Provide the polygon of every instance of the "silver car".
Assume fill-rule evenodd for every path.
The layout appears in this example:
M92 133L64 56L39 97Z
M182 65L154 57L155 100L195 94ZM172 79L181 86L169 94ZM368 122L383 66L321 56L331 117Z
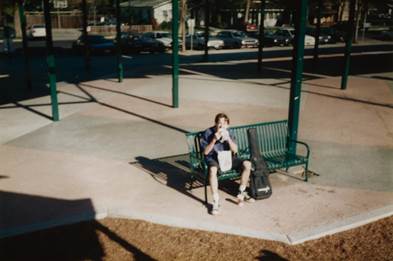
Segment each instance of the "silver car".
M197 32L193 35L187 35L186 38L186 48L189 49L191 48L191 43L193 48L194 49L204 49L205 47L205 40L204 33L202 32ZM224 48L224 41L218 38L213 36L209 36L208 44L208 48L213 48L217 50Z
M252 38L247 36L244 32L236 30L223 30L218 33L217 36L225 42L226 48L231 48L252 47L258 47L259 42L258 39Z
M154 39L163 43L166 48L168 49L172 48L172 35L170 32L164 31L155 31L151 32L147 32L143 33L143 37ZM180 38L178 41L179 46L181 47L182 45L182 41Z

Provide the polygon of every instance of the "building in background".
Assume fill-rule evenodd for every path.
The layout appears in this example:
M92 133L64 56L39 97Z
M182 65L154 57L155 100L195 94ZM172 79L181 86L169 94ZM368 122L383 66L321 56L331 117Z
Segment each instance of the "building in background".
M130 18L130 24L146 24L159 25L163 23L169 23L172 18L172 0L131 0L129 1L125 1L120 4L122 11L122 20L127 20L127 18Z

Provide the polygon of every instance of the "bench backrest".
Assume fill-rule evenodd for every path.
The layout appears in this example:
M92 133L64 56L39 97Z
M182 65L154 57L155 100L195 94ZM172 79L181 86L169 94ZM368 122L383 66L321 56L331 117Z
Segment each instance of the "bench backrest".
M248 142L247 130L251 128L256 128L257 130L259 145L262 155L267 158L271 157L275 155L283 155L287 150L288 123L287 119L282 121L266 122L248 125L234 126L229 128L235 137L238 148L239 157L246 159L250 157ZM200 163L203 159L203 153L201 150L199 141L204 131L186 133L186 135L190 156L190 164L193 169L200 167Z

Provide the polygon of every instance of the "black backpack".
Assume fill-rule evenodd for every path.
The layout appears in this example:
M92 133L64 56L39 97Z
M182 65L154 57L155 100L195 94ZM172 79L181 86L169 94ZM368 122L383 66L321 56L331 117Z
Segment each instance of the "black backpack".
M253 198L258 199L264 199L270 197L272 194L272 188L268 177L269 173L267 165L260 152L258 139L257 132L255 128L251 128L247 130L249 146L250 150L251 161L254 167L251 173L250 182L250 193Z

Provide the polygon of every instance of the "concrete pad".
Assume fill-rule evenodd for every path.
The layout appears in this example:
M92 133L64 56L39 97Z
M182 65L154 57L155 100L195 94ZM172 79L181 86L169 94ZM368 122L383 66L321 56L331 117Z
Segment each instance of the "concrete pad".
M189 172L186 166L187 156L173 156L187 153L184 132L209 128L216 113L223 111L229 113L233 125L287 118L289 89L285 86L275 86L268 83L230 80L196 73L182 79L180 109L170 108L170 76L153 76L142 79L126 79L121 85L104 79L75 85L66 84L60 88L63 99L92 101L85 105L73 107L60 122L31 125L36 115L27 116L26 127L19 123L19 135L10 135L0 147L0 188L1 192L0 203L7 214L0 219L0 238L51 226L90 218L107 216L136 218L164 224L277 240L288 243L297 243L353 227L391 214L393 199L392 164L393 160L392 111L388 105L393 101L393 94L383 81L372 81L376 93L361 85L360 92L352 90L344 94L330 88L308 85L302 95L302 107L299 137L311 145L311 170L318 173L307 183L279 174L272 174L273 194L271 198L240 207L233 203L237 183L225 183L220 191L222 202L222 215L212 217L203 203L203 189L200 185L190 191L188 182ZM1 117L9 120L9 110L1 110ZM351 80L348 89L355 88L364 82L356 82L356 87ZM336 78L326 83L313 82L313 84L332 84ZM49 107L43 107L41 112L48 112Z

